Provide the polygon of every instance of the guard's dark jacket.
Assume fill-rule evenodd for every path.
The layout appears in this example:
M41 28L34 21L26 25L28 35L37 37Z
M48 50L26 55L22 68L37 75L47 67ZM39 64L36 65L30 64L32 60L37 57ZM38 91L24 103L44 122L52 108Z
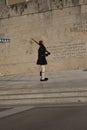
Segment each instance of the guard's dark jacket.
M46 55L47 57L46 50L46 49L44 45L42 44L41 44L38 50L38 57L37 64L40 65L46 65L47 64Z

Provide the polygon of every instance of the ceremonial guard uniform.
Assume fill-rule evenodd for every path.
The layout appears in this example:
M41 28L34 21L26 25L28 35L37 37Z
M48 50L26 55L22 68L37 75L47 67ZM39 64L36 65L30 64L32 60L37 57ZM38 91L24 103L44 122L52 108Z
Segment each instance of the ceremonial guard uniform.
M42 40L40 40L39 43L40 46L38 50L38 55L37 64L40 65L41 69L40 74L41 78L40 81L47 81L48 79L49 78L45 78L45 65L47 65L47 63L46 56L50 55L50 52L47 51L45 46L44 45Z

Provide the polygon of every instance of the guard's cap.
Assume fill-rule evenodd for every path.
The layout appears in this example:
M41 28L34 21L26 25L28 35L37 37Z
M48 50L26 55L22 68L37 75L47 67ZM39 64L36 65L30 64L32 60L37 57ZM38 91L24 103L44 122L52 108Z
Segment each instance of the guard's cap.
M43 41L41 40L40 39L39 44L43 44Z

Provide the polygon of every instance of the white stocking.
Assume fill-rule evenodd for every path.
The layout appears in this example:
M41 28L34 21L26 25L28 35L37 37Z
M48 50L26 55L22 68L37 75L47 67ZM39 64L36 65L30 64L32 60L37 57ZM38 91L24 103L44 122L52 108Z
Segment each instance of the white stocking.
M41 65L41 70L42 74L41 79L45 79L45 65Z

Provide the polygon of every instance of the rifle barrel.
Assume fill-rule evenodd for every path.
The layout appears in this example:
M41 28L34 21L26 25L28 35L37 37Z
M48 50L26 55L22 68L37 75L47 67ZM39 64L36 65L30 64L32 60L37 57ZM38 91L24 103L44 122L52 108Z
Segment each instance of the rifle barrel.
M32 39L33 41L39 45L39 44L36 40Z

